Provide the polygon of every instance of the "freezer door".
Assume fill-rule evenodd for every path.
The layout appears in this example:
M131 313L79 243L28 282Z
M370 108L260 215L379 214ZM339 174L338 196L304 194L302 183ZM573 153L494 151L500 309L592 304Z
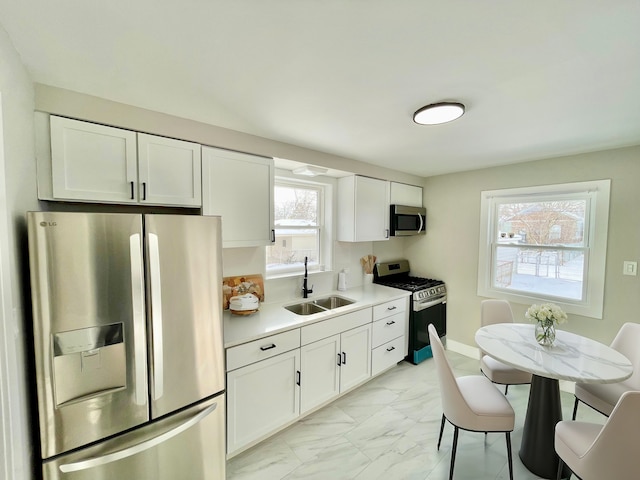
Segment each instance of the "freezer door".
M93 214L49 212L29 212L27 216L34 329L35 363L42 457L47 458L118 433L148 421L148 398L144 279L142 217L138 215Z
M157 418L224 390L224 376L222 324L222 275L220 217L161 215L145 215L146 256L147 260L148 326L152 342L149 350L151 414L152 418Z
M220 395L212 399L143 427L82 450L55 459L43 464L43 480L175 480L179 479L208 480L221 480L225 478L224 425L224 395Z

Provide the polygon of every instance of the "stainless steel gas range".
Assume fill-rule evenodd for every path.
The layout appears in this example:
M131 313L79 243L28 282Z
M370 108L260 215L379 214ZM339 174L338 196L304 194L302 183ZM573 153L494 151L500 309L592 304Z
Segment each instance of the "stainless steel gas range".
M409 348L406 359L415 365L432 356L430 343L427 328L429 324L433 323L440 337L444 337L446 333L446 310L447 294L446 287L443 281L433 279L411 276L408 260L400 260L391 262L382 262L375 265L374 272L374 283L405 290L412 292L412 299L410 303L409 326Z

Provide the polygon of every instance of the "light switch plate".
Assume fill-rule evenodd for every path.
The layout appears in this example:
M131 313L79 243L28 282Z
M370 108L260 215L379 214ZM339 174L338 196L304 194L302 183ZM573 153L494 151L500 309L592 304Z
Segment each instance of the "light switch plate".
M626 275L630 275L634 276L637 275L637 262L633 261L624 261L623 266L623 274Z

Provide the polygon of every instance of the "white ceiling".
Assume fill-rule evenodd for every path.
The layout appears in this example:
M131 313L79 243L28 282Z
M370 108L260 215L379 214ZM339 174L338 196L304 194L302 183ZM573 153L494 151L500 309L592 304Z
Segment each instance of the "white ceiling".
M60 87L424 176L576 153L640 144L640 0L482 0L107 0L0 0L0 21L36 82ZM418 126L412 122L412 113L423 105L448 99L465 103L468 112L458 121L438 126Z

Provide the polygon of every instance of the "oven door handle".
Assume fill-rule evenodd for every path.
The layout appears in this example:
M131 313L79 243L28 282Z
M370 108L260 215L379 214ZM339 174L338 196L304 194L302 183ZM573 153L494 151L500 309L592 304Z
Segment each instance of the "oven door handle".
M425 309L439 304L443 304L447 302L446 297L447 296L441 296L443 297L438 297L437 299L425 302L414 302L414 311L417 312Z

